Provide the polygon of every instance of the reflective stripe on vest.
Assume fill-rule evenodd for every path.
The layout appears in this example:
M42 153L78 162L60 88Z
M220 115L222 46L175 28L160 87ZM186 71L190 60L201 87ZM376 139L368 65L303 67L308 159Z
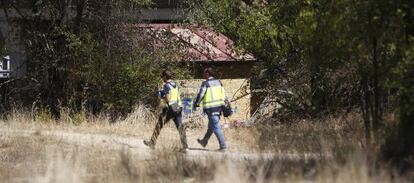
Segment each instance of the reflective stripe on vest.
M174 104L177 104L177 102L179 106L181 106L181 102L180 95L178 88L178 86L174 87L170 84L168 83L167 85L170 89L168 96L168 105L170 105L170 106Z
M225 93L224 88L219 80L210 80L206 82L207 87L206 92L203 98L203 108L206 109L223 106L225 103Z

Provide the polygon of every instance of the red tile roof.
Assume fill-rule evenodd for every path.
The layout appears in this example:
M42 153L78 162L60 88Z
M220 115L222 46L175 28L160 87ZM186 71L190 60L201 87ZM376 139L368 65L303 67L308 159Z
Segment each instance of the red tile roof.
M210 28L202 28L191 26L186 26L175 24L130 24L125 27L128 29L144 29L151 32L156 34L153 34L152 39L158 39L155 41L158 46L165 44L163 42L164 40L157 35L157 33L166 32L172 33L173 37L169 39L174 39L174 41L179 41L184 44L188 55L185 59L180 59L186 61L211 61L215 62L230 61L252 61L256 60L253 55L244 53L244 54L236 52L234 49L234 42L224 35L215 31Z

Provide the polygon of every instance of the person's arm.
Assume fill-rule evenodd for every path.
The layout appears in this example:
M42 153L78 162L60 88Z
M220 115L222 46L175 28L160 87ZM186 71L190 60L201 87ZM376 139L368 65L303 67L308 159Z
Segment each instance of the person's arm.
M198 108L206 92L207 88L205 82L203 82L200 88L196 98L194 101L193 105L193 109L196 109L197 106Z
M160 97L163 99L168 103L169 102L170 90L171 90L169 86L167 85L169 84L164 84L163 88L162 92L163 90L163 96Z

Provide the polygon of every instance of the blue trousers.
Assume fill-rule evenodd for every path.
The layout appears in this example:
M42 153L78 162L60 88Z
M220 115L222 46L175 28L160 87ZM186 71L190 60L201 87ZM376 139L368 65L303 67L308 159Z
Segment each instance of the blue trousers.
M208 141L213 133L214 133L218 140L221 149L222 148L227 148L226 143L225 145L224 135L223 135L219 121L220 121L220 114L219 114L211 113L213 114L208 114L207 113L209 122L208 125L208 129L203 139L203 141L208 142Z

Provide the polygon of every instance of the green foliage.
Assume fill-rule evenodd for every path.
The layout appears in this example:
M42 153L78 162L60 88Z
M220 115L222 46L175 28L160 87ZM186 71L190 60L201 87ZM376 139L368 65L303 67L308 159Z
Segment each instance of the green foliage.
M140 6L144 6L152 4L152 0L126 0L129 1L133 3L135 4L133 5Z
M79 112L78 112L74 114L73 115L72 121L74 125L81 125L85 120L86 122L86 116L85 111L81 111Z
M410 169L412 153L414 150L414 135L412 132L414 128L414 89L414 39L410 38L410 43L401 62L393 69L394 78L390 80L390 84L389 87L399 92L398 93L398 100L399 106L398 110L399 114L399 121L397 130L392 131L387 139L386 143L382 147L382 152L383 158L395 165L402 172L411 170Z
M153 49L144 39L142 32L131 34L124 24L129 21L129 13L136 13L139 7L151 5L151 0L89 1L49 1L37 0L32 2L29 12L25 12L21 16L18 23L22 31L29 60L27 64L28 71L26 81L28 89L22 91L22 95L29 96L21 102L28 104L35 103L37 108L48 108L52 116L59 117L63 108L69 108L72 114L80 114L86 111L94 113L109 111L113 117L130 112L133 106L139 103L155 103L153 95L154 91L161 82L160 75L162 70L167 68L177 71L177 77L184 76L187 71L181 71L177 68L182 66L178 64L171 64L164 62L176 52L166 49L159 53L153 53ZM22 12L19 6L10 6L17 11ZM16 98L16 102L23 99Z
M135 63L131 65L127 64L120 65L118 69L114 72L113 78L108 84L108 92L105 92L104 96L107 105L114 107L116 111L125 111L129 112L132 107L140 101L148 100L152 97L153 90L160 81L159 76L159 70L155 69L151 70L149 66L152 60L148 59L146 60L142 60L138 63Z
M414 58L414 39L412 39L410 46L405 53L403 61L399 63L397 67L393 71L396 76L391 86L397 88L398 88L398 93L402 101L400 101L400 110L403 116L413 116L414 114Z
M42 123L48 124L54 122L54 119L51 113L50 114L50 110L46 108L43 108L41 109L37 111L36 110L36 114L35 116L36 120Z
M254 54L258 60L263 61L257 67L255 72L266 71L267 87L270 95L277 95L277 90L287 90L293 92L293 100L285 104L293 109L302 108L314 115L320 113L338 110L356 105L360 102L361 97L367 96L367 106L384 97L385 90L384 83L389 78L391 69L399 62L404 48L405 25L410 23L405 20L407 1L397 2L386 0L376 1L366 0L362 1L350 0L333 1L329 0L314 0L302 1L294 0L272 1L253 1L207 0L198 4L193 2L192 7L198 8L193 14L189 21L214 27L232 38L240 49ZM374 110L380 110L381 106L372 104ZM375 88L372 90L363 90L363 88Z
M280 121L284 119L292 119L304 114L316 117L329 113L357 108L361 111L364 122L366 142L368 147L376 140L371 138L380 136L380 128L385 126L382 118L385 114L395 111L400 111L400 121L395 141L390 143L390 158L403 159L413 153L414 145L413 126L414 112L414 59L413 40L408 39L414 35L414 7L412 1L406 0L308 0L304 1L294 0L268 1L220 0L206 0L201 3L191 4L197 9L189 21L214 27L232 38L240 50L244 50L254 54L260 62L255 69L255 76L260 75L258 80L267 80L261 86L268 91L267 95L274 96L283 106L274 117Z

